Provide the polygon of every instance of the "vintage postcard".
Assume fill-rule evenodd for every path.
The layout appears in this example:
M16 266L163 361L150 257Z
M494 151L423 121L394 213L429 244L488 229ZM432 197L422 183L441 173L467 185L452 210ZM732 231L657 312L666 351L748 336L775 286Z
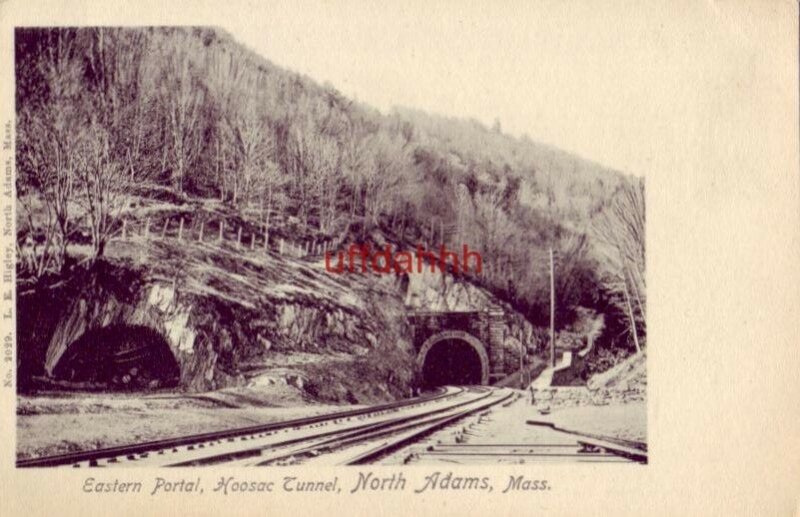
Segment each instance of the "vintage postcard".
M224 514L597 514L791 515L800 508L797 450L798 410L773 398L794 377L798 271L797 3L625 5L621 3L326 2L76 3L0 3L2 59L3 189L3 478L12 513ZM765 453L747 449L762 429L774 443Z

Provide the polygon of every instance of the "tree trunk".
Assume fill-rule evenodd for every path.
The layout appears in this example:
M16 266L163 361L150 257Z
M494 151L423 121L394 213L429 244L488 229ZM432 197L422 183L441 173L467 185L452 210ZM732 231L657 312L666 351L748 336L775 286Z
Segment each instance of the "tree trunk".
M641 316L644 320L646 317L642 301L640 295L639 291L638 284L633 277L634 273L630 271L631 282L634 293ZM635 268L634 269L635 272Z
M633 312L626 280L623 280L624 293L630 321L631 329L634 340L635 345L637 352L641 352L641 349L636 328L636 324Z
M554 265L553 250L551 246L549 253L550 277L550 344L551 366L555 367L556 362L555 353L555 296L554 273Z

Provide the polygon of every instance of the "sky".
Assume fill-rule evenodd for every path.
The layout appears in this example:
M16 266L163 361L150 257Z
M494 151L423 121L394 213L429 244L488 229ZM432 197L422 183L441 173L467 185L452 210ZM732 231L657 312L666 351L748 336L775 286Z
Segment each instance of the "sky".
M657 111L665 107L653 98L653 66L658 66L663 47L658 43L663 26L653 12L636 13L637 2L599 11L592 8L593 2L564 2L528 4L525 10L522 4L486 2L473 4L462 2L403 3L389 8L365 3L306 3L302 9L273 3L274 15L267 11L223 19L221 25L240 41L276 64L302 73L322 83L327 81L344 94L386 112L394 106L410 107L444 115L478 119L490 127L498 119L504 131L518 137L525 133L534 140L577 153L583 157L635 175L646 175L651 164L647 146L638 145L642 137L657 132Z
M797 60L787 67L786 56L769 50L783 41L777 30L790 22L779 2L671 0L657 3L634 0L575 1L565 0L407 0L392 2L372 0L195 0L190 4L142 0L118 4L126 8L77 10L67 4L36 4L15 13L15 25L68 24L200 25L224 27L239 41L278 65L304 74L384 112L400 105L443 115L478 119L489 127L498 119L504 131L576 153L585 158L636 176L671 178L689 157L704 161L728 130L734 138L745 138L734 124L746 120L754 132L771 123L762 115L788 94ZM712 156L737 167L741 161L728 153Z

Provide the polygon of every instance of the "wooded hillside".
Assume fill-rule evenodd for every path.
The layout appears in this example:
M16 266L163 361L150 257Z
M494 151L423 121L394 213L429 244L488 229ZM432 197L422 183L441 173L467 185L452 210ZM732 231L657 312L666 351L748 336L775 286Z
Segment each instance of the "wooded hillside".
M37 262L18 273L39 278L70 263L67 246L79 227L90 229L93 257L101 256L130 194L150 188L167 188L179 197L215 198L237 210L257 213L265 227L292 216L304 230L338 239L369 239L376 230L409 245L460 249L463 244L480 251L489 273L473 280L515 306L534 324L546 325L549 318L549 248L555 249L557 328L580 325L580 306L605 316L604 346L643 347L645 333L644 182L533 141L503 134L499 122L489 129L477 121L448 119L402 108L385 115L346 98L334 89L278 67L239 44L226 32L211 28L117 28L33 29L16 29L18 207L20 246L35 246Z

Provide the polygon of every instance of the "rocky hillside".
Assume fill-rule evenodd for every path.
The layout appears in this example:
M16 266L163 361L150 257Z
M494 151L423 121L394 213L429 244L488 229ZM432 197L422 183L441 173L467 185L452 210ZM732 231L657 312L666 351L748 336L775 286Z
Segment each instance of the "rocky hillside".
M199 391L251 383L289 382L317 399L367 401L404 396L413 382L413 357L406 336L403 301L392 279L358 275L335 276L325 271L323 261L297 258L226 242L198 242L189 237L131 236L111 241L105 258L90 268L76 266L66 277L45 288L41 284L20 293L20 387L33 386L36 378L64 376L59 362L81 360L66 352L86 333L99 328L115 327L121 329L116 338L106 335L105 339L125 341L125 334L144 326L154 329L164 338L180 367L179 387ZM125 352L125 343L101 343L116 350L118 356ZM79 369L69 380L90 382Z
M533 325L549 326L550 251L554 256L557 330L576 324L582 307L604 314L608 331L598 338L598 346L634 350L646 344L643 181L567 153L503 133L499 122L490 128L473 120L449 119L402 108L384 114L343 96L338 90L276 65L237 42L235 36L213 27L83 27L79 28L18 28L15 32L18 240L31 260L22 261L18 277L37 279L70 266L72 257L68 249L78 243L91 246L90 261L101 257L124 219L129 193L145 188L175 199L219 200L226 211L258 216L252 222L300 240L363 241L374 233L393 234L402 245L457 249L465 244L482 254L487 272L477 284L518 311Z
M646 352L632 355L606 371L595 375L589 380L587 384L590 389L610 390L620 392L628 392L645 393L647 388L646 365Z
M413 356L404 309L474 310L500 304L508 315L502 338L508 364L519 366L522 348L541 353L550 319L551 276L555 285L555 325L560 337L575 334L571 348L582 346L584 322L604 321L596 347L638 351L646 344L643 182L593 163L468 120L453 120L401 109L385 115L254 54L222 30L201 27L83 28L18 28L15 33L17 204L20 388L56 383L83 388L150 389L171 386L197 391L255 383L285 382L318 399L362 401L406 395L415 384ZM326 272L320 251L356 243L380 244L388 241L397 247L460 250L464 245L482 254L483 274L458 283L449 274L409 279L390 275L337 275Z

